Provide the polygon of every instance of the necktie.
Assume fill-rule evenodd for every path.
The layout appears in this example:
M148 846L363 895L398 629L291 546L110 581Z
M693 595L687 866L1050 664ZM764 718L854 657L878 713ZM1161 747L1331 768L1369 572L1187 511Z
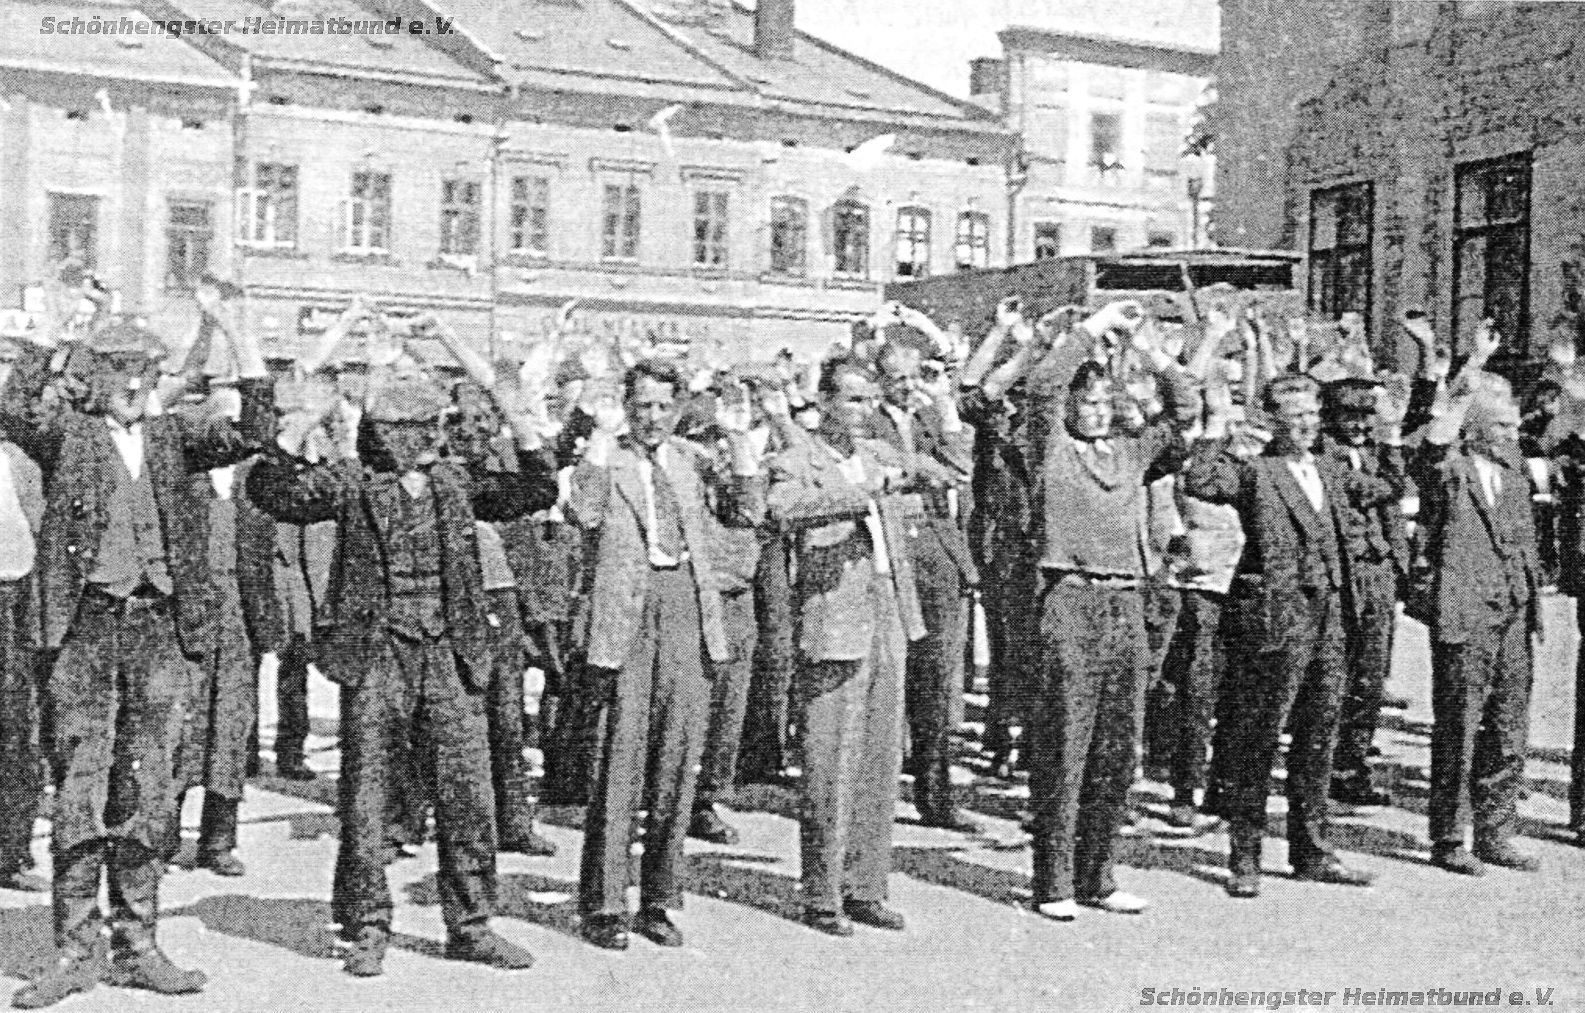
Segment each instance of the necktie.
M652 461L651 478L656 518L654 537L654 547L662 555L672 560L680 560L683 552L682 527L682 512L673 487L663 466L657 461Z

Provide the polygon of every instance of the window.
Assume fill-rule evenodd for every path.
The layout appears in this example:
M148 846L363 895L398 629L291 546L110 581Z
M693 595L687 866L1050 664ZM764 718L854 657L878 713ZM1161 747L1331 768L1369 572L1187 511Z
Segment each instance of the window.
M1114 113L1096 113L1091 115L1091 164L1103 172L1121 168L1120 154L1121 148L1121 116Z
M1036 222L1033 227L1033 256L1036 261L1057 258L1061 250L1061 225L1055 222Z
M1186 140L1179 116L1169 113L1151 113L1146 116L1144 161L1146 172L1156 175L1176 175L1179 170L1181 155Z
M440 254L455 256L475 256L478 251L480 235L480 209L482 201L482 183L471 180L447 180L442 182L440 232Z
M98 198L91 196L51 193L49 197L50 259L56 264L69 259L77 260L85 270L94 270L97 260L97 234Z
M1529 153L1460 165L1455 168L1454 297L1455 349L1465 351L1476 327L1484 317L1492 318L1502 339L1503 355L1528 355L1528 288L1529 274L1531 159Z
M211 237L211 209L209 204L190 202L171 202L167 230L167 261L165 288L187 291L194 289L199 278L208 269Z
M896 276L900 278L922 278L928 276L930 271L931 213L926 209L909 207L900 209L897 216L896 247Z
M514 177L511 183L510 239L511 252L542 256L548 255L549 197L549 180L542 177Z
M1147 248L1173 248L1176 244L1176 236L1173 231L1165 229L1150 229L1147 233Z
M638 255L641 215L641 197L637 186L633 184L609 184L604 187L602 222L602 258L609 260L636 260Z
M700 191L695 193L693 235L693 263L696 267L725 268L728 264L728 220L729 198L728 193L717 191Z
M1371 301L1373 193L1373 183L1363 182L1314 191L1311 196L1311 222L1309 246L1310 271L1308 304L1311 311L1336 319L1346 312L1356 312L1369 319Z
M806 274L808 209L805 200L792 197L775 197L771 203L770 268L771 273L797 277Z
M239 192L239 240L246 244L270 247L289 247L295 245L297 236L298 200L298 166L273 163L255 163L253 167L252 186Z
M853 201L840 201L833 210L833 248L835 273L849 277L868 278L870 272L869 227L869 209L863 205Z
M955 262L957 270L984 268L989 265L989 220L985 214L978 212L964 212L958 216L955 250Z
M390 245L392 176L386 172L361 171L353 173L350 199L343 206L341 247L344 251L358 253L387 253Z
M1117 248L1117 228L1108 226L1097 226L1090 229L1091 242L1091 253L1106 253L1115 252Z

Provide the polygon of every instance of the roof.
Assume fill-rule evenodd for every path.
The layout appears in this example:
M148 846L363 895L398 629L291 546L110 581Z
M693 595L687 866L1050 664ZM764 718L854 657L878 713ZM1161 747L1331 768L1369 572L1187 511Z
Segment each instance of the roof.
M668 86L683 89L675 98L696 101L713 94L720 101L751 105L816 106L826 115L843 110L941 118L961 123L990 124L995 119L979 107L944 94L800 31L793 60L760 59L754 48L754 14L751 8L720 2L710 4L710 18L666 18L655 13L663 7L654 0L529 0L510 4L495 0L429 0L430 6L453 17L484 46L501 57L521 83L584 90L603 88L665 98Z
M1214 63L1219 48L1194 45L1186 43L1129 38L1113 35L1014 25L997 34L1006 50L1024 50L1057 55L1073 59L1115 66L1137 67L1209 77L1214 71Z
M220 88L235 88L240 80L218 63L184 43L153 33L152 24L145 34L136 34L136 24L150 22L151 18L128 6L108 0L69 3L52 0L10 0L0 4L0 66L44 72ZM55 25L71 25L76 18L85 26L97 17L103 23L114 23L118 30L113 34L40 34L44 19L53 17ZM121 33L122 27L132 27L133 34Z
M488 77L469 68L415 36L405 34L274 34L231 32L217 38L266 61L290 61L296 64L314 64L329 70L415 77L444 84L475 85L492 83ZM291 3L267 0L166 0L187 15L196 18L231 20L254 18L326 19L341 18L357 21L387 20L354 0L297 0Z

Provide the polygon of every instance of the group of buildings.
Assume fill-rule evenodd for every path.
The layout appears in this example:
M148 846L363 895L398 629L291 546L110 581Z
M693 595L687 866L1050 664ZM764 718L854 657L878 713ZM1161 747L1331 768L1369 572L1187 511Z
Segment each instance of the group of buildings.
M543 332L558 306L577 298L581 327L717 345L727 357L786 346L820 349L876 307L884 283L1065 253L1203 242L1203 204L1187 182L1199 160L1180 157L1205 87L1212 52L1017 29L1004 31L1005 58L975 66L975 100L954 99L798 31L793 0L761 0L754 10L721 0L14 0L0 6L0 302L10 309L64 257L80 258L115 289L121 304L178 327L191 312L190 289L205 269L242 287L247 321L277 355L298 351L357 293L373 294L393 313L434 312L472 340L504 351Z
M1000 55L972 62L968 100L946 95L799 31L790 0L477 0L13 0L0 6L0 310L21 308L25 291L67 255L86 261L131 308L181 323L194 279L205 269L242 286L247 320L278 354L293 354L357 293L374 294L393 313L434 312L475 341L502 350L543 333L558 306L577 298L582 327L715 345L728 357L787 347L819 349L874 309L887 282L1076 254L1213 245L1298 250L1310 309L1325 316L1360 311L1387 362L1407 354L1393 323L1405 308L1422 308L1461 344L1482 317L1493 316L1506 338L1504 368L1523 375L1555 341L1585 337L1585 197L1575 167L1585 135L1585 44L1573 5L1482 0L1157 0L1175 14L1150 37L1071 28L1003 26Z

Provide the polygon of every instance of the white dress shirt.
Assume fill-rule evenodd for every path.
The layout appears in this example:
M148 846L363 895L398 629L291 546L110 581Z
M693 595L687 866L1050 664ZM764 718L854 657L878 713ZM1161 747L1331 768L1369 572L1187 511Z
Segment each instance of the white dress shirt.
M144 460L143 432L141 422L134 422L129 426L124 426L116 419L106 416L105 420L115 447L128 472L135 481L140 477Z
M664 472L669 458L669 446L663 442L655 451L653 459L639 455L639 472L644 491L646 537L649 561L652 566L662 568L672 568L678 566L682 560L671 556L661 550L657 533L658 523L654 478L654 467L658 464Z
M1495 507L1503 489L1499 465L1482 455L1476 454L1472 457L1488 506Z
M1287 466L1305 494L1308 501L1318 514L1325 510L1324 488L1312 454L1307 453L1300 457L1287 459Z
M877 503L872 497L869 501L865 521L874 549L873 563L876 574L889 574L891 570L890 556L885 534L885 530ZM861 456L856 451L852 456L844 458L835 449L828 447L828 451L837 462L840 471L849 482L861 486L866 482L866 474Z

